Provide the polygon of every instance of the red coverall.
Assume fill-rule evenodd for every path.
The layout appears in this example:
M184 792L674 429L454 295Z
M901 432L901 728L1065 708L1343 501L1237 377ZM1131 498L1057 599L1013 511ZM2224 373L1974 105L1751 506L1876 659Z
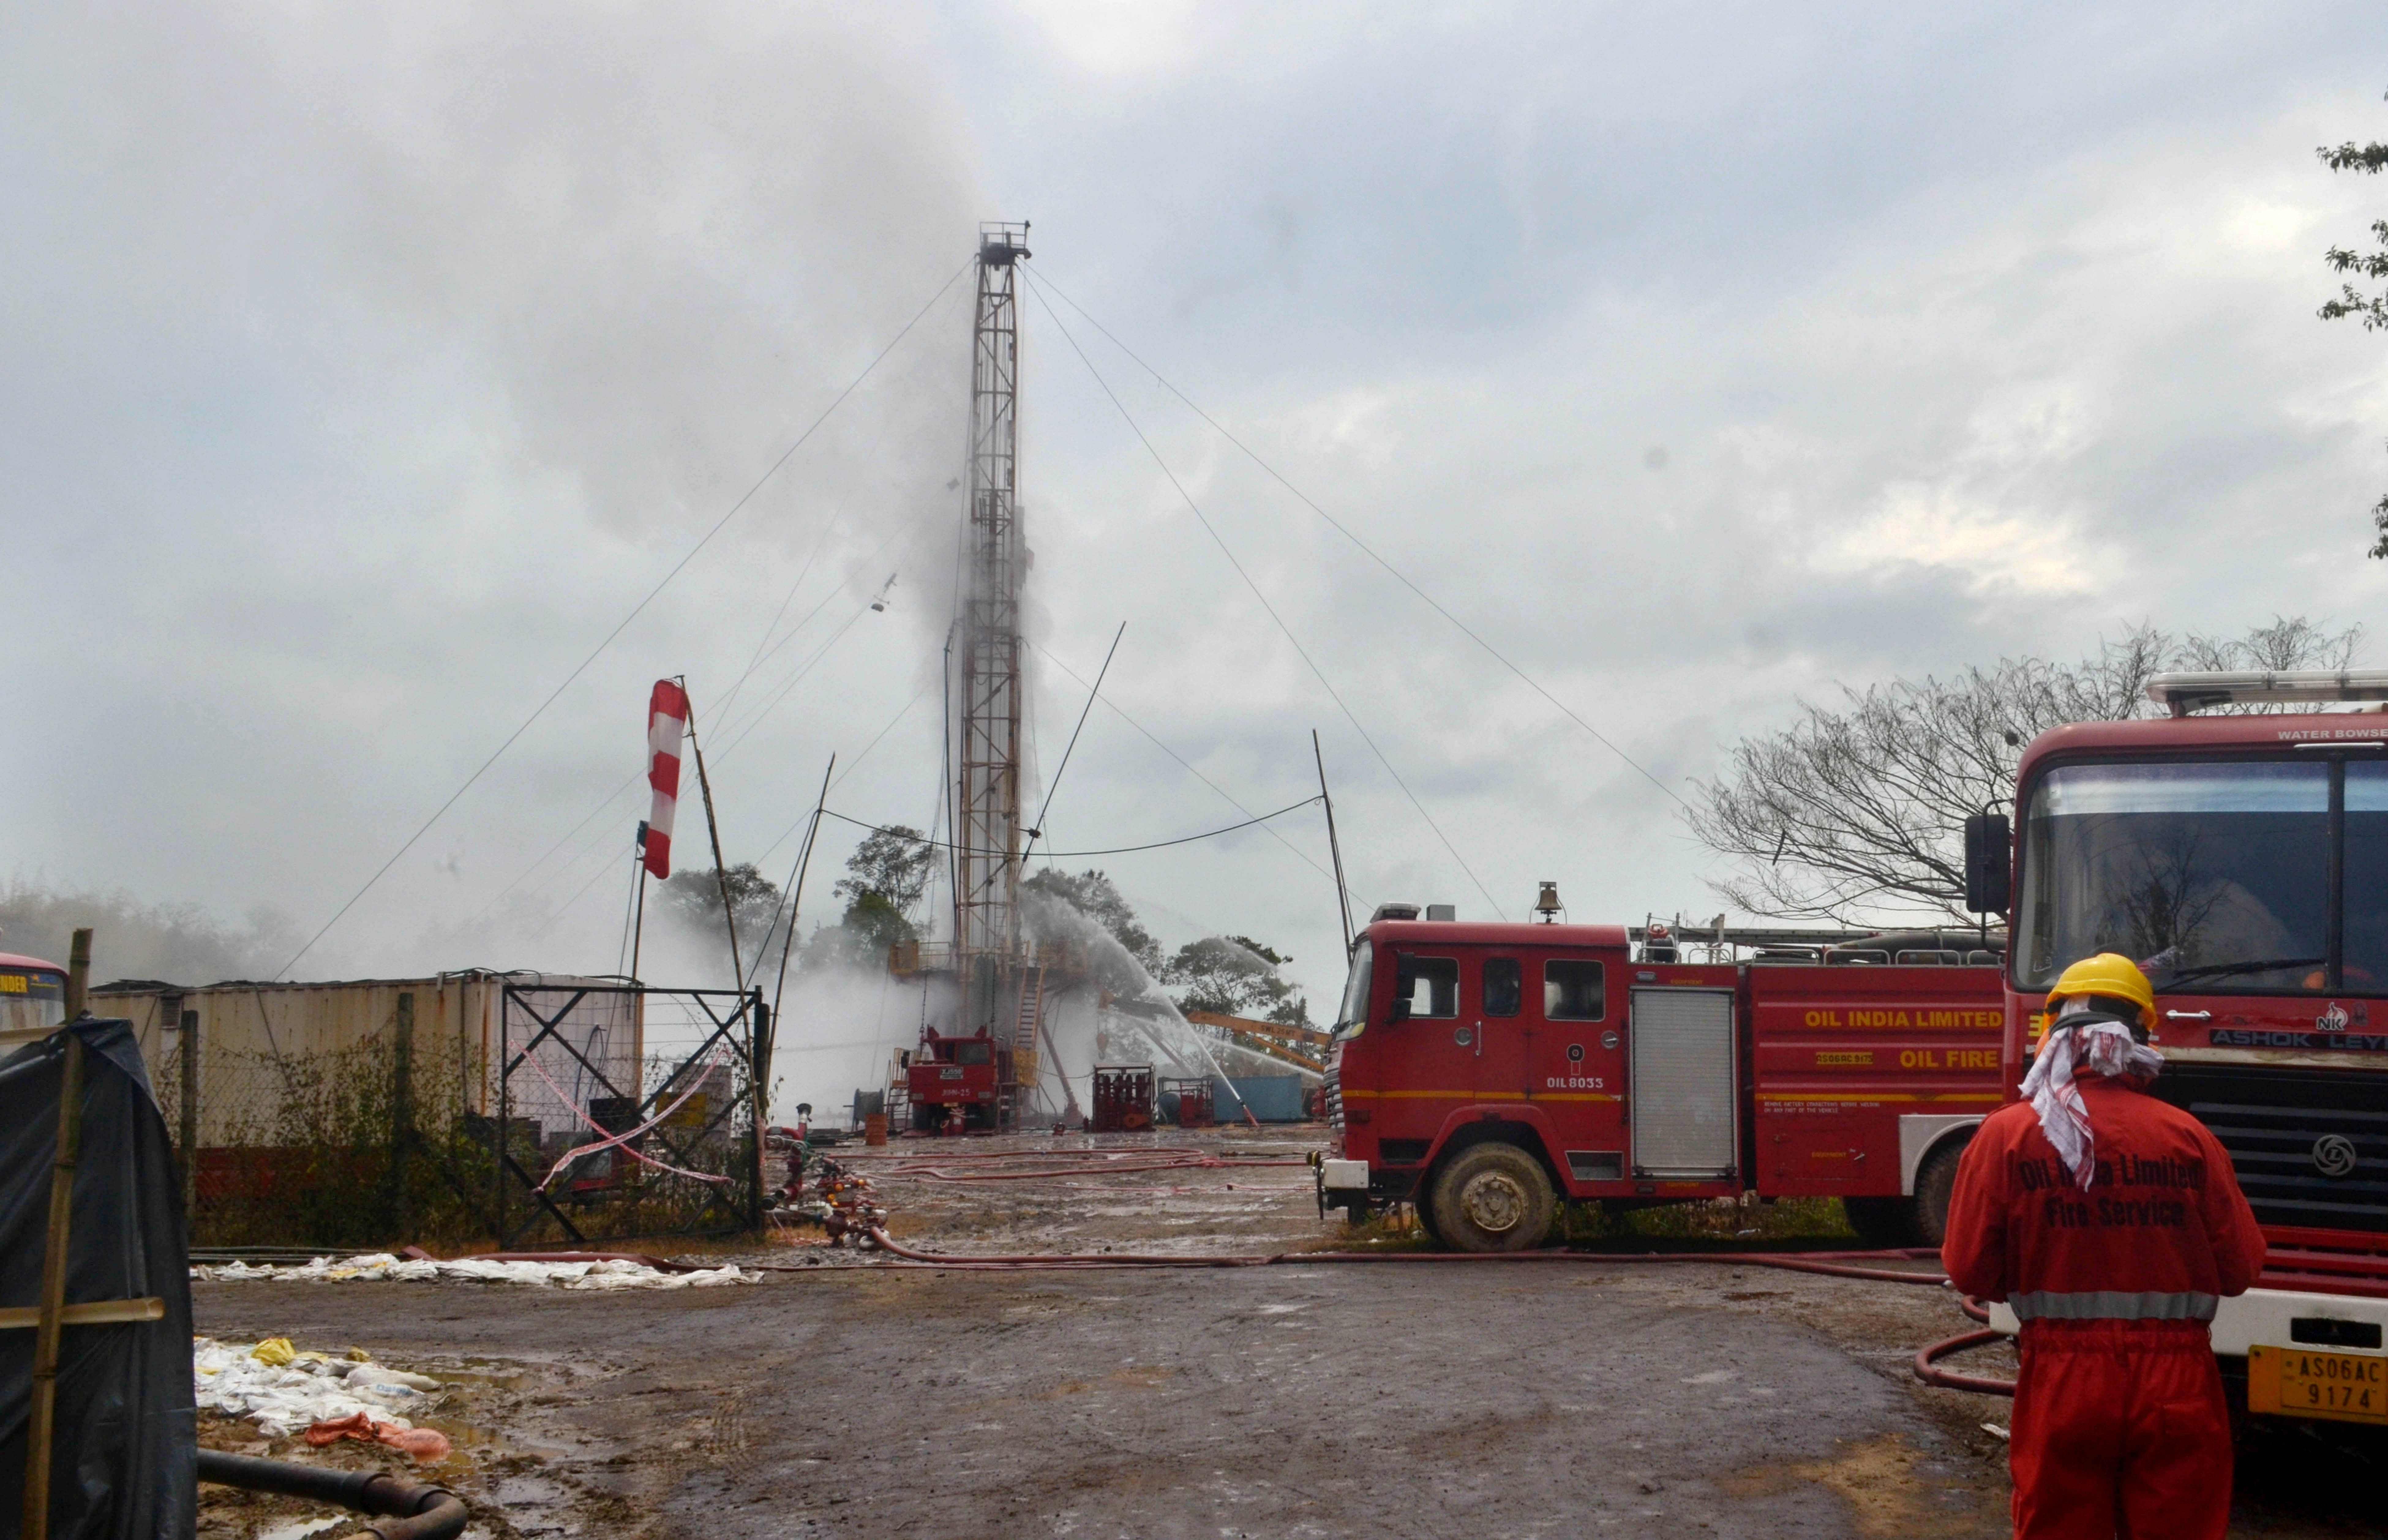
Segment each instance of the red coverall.
M2128 1085L2084 1069L2077 1079L2093 1128L2095 1180L2085 1193L2064 1170L2028 1102L2009 1105L1988 1117L1960 1161L1941 1257L1955 1287L1979 1299L2008 1302L2021 1319L2021 1365L2009 1448L2017 1540L2220 1540L2227 1529L2232 1466L2229 1415L2207 1330L2218 1297L2244 1293L2261 1270L2267 1249L2225 1150L2194 1117Z

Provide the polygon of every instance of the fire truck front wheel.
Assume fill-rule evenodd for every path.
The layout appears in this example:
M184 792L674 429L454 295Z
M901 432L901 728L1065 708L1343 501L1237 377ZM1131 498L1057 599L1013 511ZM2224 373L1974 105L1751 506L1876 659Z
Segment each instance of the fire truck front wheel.
M1918 1171L1913 1200L1913 1231L1920 1243L1937 1247L1946 1241L1948 1215L1951 1201L1958 1165L1968 1140L1951 1138L1928 1155Z
M1531 1155L1509 1143L1487 1142L1468 1147L1448 1161L1433 1180L1431 1198L1434 1227L1445 1243L1466 1251L1480 1253L1519 1251L1539 1245L1549 1232L1556 1216L1556 1195L1545 1171Z

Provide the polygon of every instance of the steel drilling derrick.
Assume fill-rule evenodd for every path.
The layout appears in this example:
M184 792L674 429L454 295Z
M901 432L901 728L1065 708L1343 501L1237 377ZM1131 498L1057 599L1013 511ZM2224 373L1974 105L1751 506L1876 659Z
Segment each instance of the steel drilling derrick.
M1022 950L1016 903L1021 861L1021 744L1024 699L1019 606L1025 562L1017 502L1019 346L1016 261L1029 255L1024 223L983 223L978 255L968 469L968 543L955 791L955 963L962 985L967 1026L992 1025L1008 1040L1012 1034L1001 1006Z

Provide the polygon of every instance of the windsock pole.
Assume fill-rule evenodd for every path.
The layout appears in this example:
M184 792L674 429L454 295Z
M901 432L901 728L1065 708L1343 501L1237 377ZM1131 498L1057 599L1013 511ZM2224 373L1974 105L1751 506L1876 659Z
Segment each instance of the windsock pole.
M638 826L636 843L638 862L633 932L630 958L629 978L634 984L638 981L641 942L642 939L643 898L648 877L645 852L650 826L642 819Z

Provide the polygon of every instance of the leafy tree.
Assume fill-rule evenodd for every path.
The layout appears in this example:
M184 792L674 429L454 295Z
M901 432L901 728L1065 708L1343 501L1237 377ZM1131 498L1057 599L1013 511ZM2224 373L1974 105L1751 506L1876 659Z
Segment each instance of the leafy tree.
M1298 989L1279 975L1277 968L1293 960L1248 936L1207 937L1181 947L1165 969L1166 981L1182 988L1177 1001L1182 1010L1200 1010L1295 1025L1309 1025L1305 1000Z
M921 938L910 913L927 889L936 850L919 830L900 825L871 832L846 860L846 875L833 885L833 892L847 901L839 927L818 933L804 953L807 964L832 960L853 963L883 963L890 947Z
M1104 872L1093 869L1074 875L1048 867L1030 876L1021 885L1024 894L1044 897L1066 906L1106 930L1149 975L1158 976L1164 970L1159 942L1143 928L1129 903Z
M780 906L781 890L749 862L727 868L726 878L730 912L734 913L741 949L749 962L757 962ZM727 938L723 903L724 874L709 869L682 869L665 881L658 895L666 910L694 930Z
M1962 823L1973 813L2012 804L2021 751L2039 733L2067 723L2153 715L2159 710L2144 694L2152 675L2176 669L2345 667L2360 638L2360 627L2331 633L2302 618L2277 619L2239 637L2178 637L2142 625L2074 665L2025 657L1966 670L1950 679L1899 680L1845 692L1837 708L1805 703L1792 726L1737 743L1718 779L1701 786L1687 822L1705 845L1739 864L1734 875L1712 885L1730 903L1754 915L1852 923L1899 916L1971 925L1963 902Z
M889 897L875 891L864 891L850 902L841 921L848 942L857 956L881 957L895 944L919 940L920 931L913 922Z
M918 829L899 825L874 831L858 845L846 863L847 875L833 885L833 892L848 901L849 909L867 897L876 898L898 915L908 915L924 892L934 865L934 849Z
M2388 219L2375 220L2370 228L2379 250L2366 252L2335 246L2325 254L2325 261L2342 279L2340 296L2322 304L2318 313L2323 320L2358 318L2366 330L2388 330L2388 287L2368 296L2345 277L2376 282L2388 279ZM2329 170L2375 176L2388 166L2388 144L2374 142L2361 145L2350 140L2338 146L2318 146L2316 153ZM2388 496L2383 496L2371 511L2380 535L2369 554L2375 559L2388 559Z

